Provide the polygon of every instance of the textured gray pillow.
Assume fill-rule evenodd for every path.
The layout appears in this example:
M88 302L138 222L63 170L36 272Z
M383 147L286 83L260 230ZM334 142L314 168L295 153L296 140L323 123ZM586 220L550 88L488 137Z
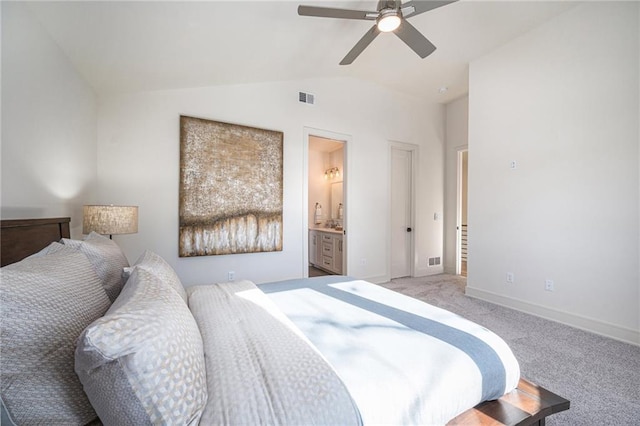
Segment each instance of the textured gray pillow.
M76 352L75 369L93 406L103 423L116 425L129 424L141 425L154 424L190 425L198 423L207 400L206 377L202 339L196 323L187 306L177 293L159 278L143 269L135 268L122 292L104 317L97 320L84 331L78 341Z
M3 267L0 272L0 317L2 325L0 344L3 352L0 362L2 399L9 413L17 424L85 424L97 417L74 371L74 351L76 340L86 326L104 314L109 307L110 302L99 278L85 255L72 248L56 246L55 251Z
M109 298L113 303L122 289L124 282L122 276L123 268L129 266L128 260L123 253L120 247L112 240L94 232L92 232L83 240L62 239L64 244L76 249L85 254L95 269L97 274L102 281Z
M26 258L27 259L35 257L40 257L57 251L63 248L65 246L61 243L57 242L53 242L39 251L31 255Z
M181 297L187 304L187 293L179 278L171 266L160 256L152 251L146 250L137 260L133 266L128 272L130 273L131 270L137 268L143 269L159 278L163 282L171 286Z

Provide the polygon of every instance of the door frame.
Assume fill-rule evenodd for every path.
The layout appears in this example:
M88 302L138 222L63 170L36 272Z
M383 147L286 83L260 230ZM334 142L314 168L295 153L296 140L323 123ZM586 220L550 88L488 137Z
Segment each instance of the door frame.
M418 193L417 182L417 167L419 156L419 145L395 141L389 141L388 160L388 200L391 201L392 181L392 155L394 149L402 150L411 152L411 172L410 176L411 182L410 200L411 204L409 208L410 212L410 226L412 230L410 237L409 263L410 267L410 277L415 277L416 263L415 257L416 249L416 225L417 209L416 194ZM392 249L391 220L393 207L389 201L387 236L387 279L391 279L391 255Z
M349 149L352 139L351 135L344 134L322 129L303 126L303 152L302 207L301 211L302 217L302 233L303 237L302 260L302 278L308 278L309 270L309 215L308 211L309 189L309 140L311 136L334 140L343 142L343 168L342 172L343 186L343 202L344 206L343 227L345 231L343 234L343 275L348 275L350 257L348 252L349 248L348 240L346 232L348 228L349 216L349 195L348 172L350 162Z
M463 153L466 152L468 156L468 145L464 145L462 146L456 147L456 192L457 190L456 197L456 275L461 275L462 269L462 209L462 199L463 193L462 189L463 185ZM467 164L467 212L468 210L468 162Z

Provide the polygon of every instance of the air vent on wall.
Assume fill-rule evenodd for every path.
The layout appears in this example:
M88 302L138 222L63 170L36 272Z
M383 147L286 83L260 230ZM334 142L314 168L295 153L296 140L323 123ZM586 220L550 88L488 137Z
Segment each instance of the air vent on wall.
M308 93L303 92L299 92L299 101L310 105L314 105L315 103L315 95Z
M430 257L432 258L428 258L428 265L431 266L435 266L440 265L441 261L441 258L439 257Z

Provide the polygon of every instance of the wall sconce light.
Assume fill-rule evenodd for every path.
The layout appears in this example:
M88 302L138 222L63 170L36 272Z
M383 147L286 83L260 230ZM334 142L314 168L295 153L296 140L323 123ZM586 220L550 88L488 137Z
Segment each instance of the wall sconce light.
M339 169L336 167L332 167L334 168L327 169L325 172L325 176L324 174L325 179L331 179L338 178L340 175Z
M83 208L83 234L88 234L93 231L104 235L108 234L111 240L112 235L121 234L129 234L138 232L138 206L91 205L85 205Z

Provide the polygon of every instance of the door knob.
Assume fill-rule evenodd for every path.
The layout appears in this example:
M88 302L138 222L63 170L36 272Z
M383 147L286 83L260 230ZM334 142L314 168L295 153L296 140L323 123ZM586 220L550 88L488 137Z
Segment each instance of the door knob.
M408 232L412 232L412 228L411 227L407 227L406 231Z

